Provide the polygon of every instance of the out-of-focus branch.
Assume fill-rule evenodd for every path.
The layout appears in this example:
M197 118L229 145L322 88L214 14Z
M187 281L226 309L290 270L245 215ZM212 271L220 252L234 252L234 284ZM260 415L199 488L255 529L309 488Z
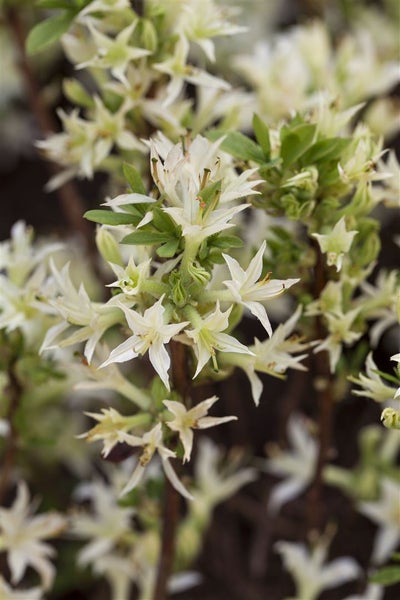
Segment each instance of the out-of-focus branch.
M26 36L23 24L16 9L8 9L5 13L5 20L15 40L19 53L19 68L21 72L27 94L28 101L40 129L44 136L54 133L57 129L57 125L44 100L36 77L25 51L25 42ZM95 247L93 234L91 225L82 218L85 209L84 204L73 182L66 182L57 192L62 212L72 230L79 233L83 238L89 251L93 252ZM59 167L52 163L47 163L49 171L53 175L59 172Z

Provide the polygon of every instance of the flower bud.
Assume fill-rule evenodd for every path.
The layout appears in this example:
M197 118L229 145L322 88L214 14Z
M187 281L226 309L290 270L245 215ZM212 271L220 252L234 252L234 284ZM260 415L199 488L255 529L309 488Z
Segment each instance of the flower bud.
M124 263L119 249L118 243L110 232L106 229L102 227L98 227L96 233L96 244L99 251L104 260L123 267Z

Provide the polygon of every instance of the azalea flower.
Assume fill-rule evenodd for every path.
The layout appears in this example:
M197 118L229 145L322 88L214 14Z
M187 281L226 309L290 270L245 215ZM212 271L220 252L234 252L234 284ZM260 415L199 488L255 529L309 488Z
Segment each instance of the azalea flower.
M120 506L113 488L100 481L96 480L90 484L90 496L92 503L92 514L81 511L72 513L71 520L71 532L74 537L81 538L87 538L91 540L79 551L78 562L82 565L86 565L109 553L113 549L117 547L121 540L130 535L132 525L131 520L135 513L134 509L130 507Z
M166 90L166 97L163 104L167 107L176 100L182 89L185 81L200 86L214 87L226 90L230 88L230 84L219 78L211 75L208 72L187 63L189 51L189 44L184 35L180 34L174 48L172 56L167 58L162 62L152 64L153 68L162 73L168 74L171 78Z
M183 462L190 460L193 443L193 433L192 429L206 429L233 420L237 420L237 416L217 417L208 417L208 411L214 403L218 400L218 396L213 396L203 401L187 411L183 403L174 401L164 400L163 403L174 416L172 420L166 421L166 425L171 429L178 432L179 436L184 448L184 453Z
M0 550L7 552L7 560L11 573L11 580L14 585L21 581L29 565L40 574L43 589L49 589L54 578L55 570L49 559L56 553L53 548L41 540L59 535L66 526L66 520L62 516L55 512L48 513L30 517L29 496L28 488L25 482L21 481L18 485L16 498L14 504L9 508L0 508Z
M132 46L129 43L134 30L140 20L135 19L130 25L118 33L115 39L111 38L97 30L90 22L88 26L97 49L97 54L92 58L76 65L77 70L92 66L110 70L113 76L129 88L129 83L126 77L126 71L130 62L151 54L149 50Z
M245 272L235 259L223 253L223 256L231 274L231 280L227 280L222 283L230 290L235 301L248 308L252 314L258 318L270 336L272 335L272 328L265 309L261 302L278 296L293 285L299 281L299 279L276 280L270 280L268 276L259 282L263 267L263 257L267 243L264 241Z
M384 589L381 585L375 584L369 584L365 590L362 595L352 595L346 598L345 600L383 600Z
M396 548L400 541L400 484L386 477L381 480L381 496L375 501L365 502L361 502L357 510L376 523L379 528L374 543L371 560L377 564L381 564L385 562Z
M174 488L182 495L188 499L193 499L192 495L188 492L178 478L169 461L170 458L175 458L177 454L163 445L163 435L161 423L157 423L151 430L140 437L125 433L121 433L121 439L131 446L136 447L142 447L143 451L138 460L138 463L132 475L120 495L124 495L137 486L144 474L146 467L153 457L156 452L159 454L165 474Z
M359 390L353 390L352 393L359 396L368 397L377 402L384 402L395 397L395 388L388 385L380 376L378 372L378 368L373 359L371 351L366 358L366 375L359 373L359 378L351 377L347 378L352 382L355 383L362 388Z
M244 468L240 466L237 454L235 458L228 455L227 460L222 464L223 455L221 449L213 442L209 438L202 437L199 441L197 458L194 467L194 479L196 483L196 490L194 493L194 498L189 508L195 515L197 521L204 524L209 522L214 507L228 498L234 495L239 489L257 478L257 471L253 468Z
M148 279L150 272L151 258L136 265L132 255L129 260L128 265L124 268L118 265L110 263L111 267L118 278L117 280L107 285L107 287L117 287L122 290L122 292L128 296L134 296L141 292L141 285L144 280Z
M185 334L193 340L195 353L198 361L197 367L193 378L197 377L211 357L213 363L214 369L218 371L218 366L216 356L216 351L223 352L230 352L248 354L253 354L247 347L241 343L234 337L223 332L228 328L229 322L229 316L232 310L232 306L223 313L220 309L218 300L215 311L209 314L203 319L197 315L196 322L191 323L196 326L190 330L185 328Z
M106 409L102 409L102 414L86 412L85 414L98 421L98 424L87 432L77 437L82 438L86 438L88 442L93 442L99 440L104 442L102 453L103 457L107 457L116 444L123 441L123 433L124 433L139 425L147 424L150 418L149 414L143 413L138 413L132 416L124 416L111 407Z
M324 564L327 556L327 542L323 539L312 548L311 552L302 544L280 541L275 544L276 549L282 557L285 567L291 573L296 585L296 597L289 600L316 600L322 591L336 587L360 576L361 570L358 564L351 557L342 557L334 560L328 564Z
M351 330L352 325L361 308L356 308L346 313L339 312L325 314L329 333L326 339L318 344L314 350L314 354L323 350L327 350L329 354L330 368L332 374L335 370L336 366L341 354L343 344L349 345L352 344L360 338L363 333Z
M62 348L85 341L84 355L87 361L91 362L96 346L107 329L120 321L121 317L120 310L115 304L116 299L112 298L105 304L92 302L89 297L82 283L77 291L69 275L69 264L67 264L59 271L51 260L50 262L51 270L56 288L60 295L54 299L50 298L48 302L64 319L50 328L43 341L40 352L58 347ZM71 333L70 327L80 327ZM60 340L66 331L70 334Z
M313 233L312 236L316 238L320 247L322 253L327 254L327 262L328 266L335 266L337 271L340 271L342 267L344 257L349 251L353 240L358 231L356 230L347 231L344 217L342 217L336 224L329 234L323 234Z
M20 589L12 589L0 574L0 598L3 600L41 600L43 591L40 587Z
M129 326L133 335L113 350L108 358L100 367L104 367L114 362L124 362L145 354L148 350L150 361L167 388L170 389L168 373L170 365L170 358L165 346L188 322L184 322L175 324L165 324L164 319L165 309L162 304L164 298L164 294L160 299L149 308L145 310L143 315L133 310L126 307L121 303L116 304L124 313Z
M280 450L274 447L270 448L270 458L265 462L264 469L265 471L281 477L285 477L284 481L273 488L269 501L268 508L272 513L276 513L281 507L285 503L302 493L310 484L314 478L315 470L318 454L318 445L314 439L310 435L304 421L304 419L297 415L290 418L288 424L288 438L293 450Z
M261 342L256 337L253 345L249 347L253 355L243 355L224 353L221 357L221 364L234 365L244 370L250 382L253 399L258 406L263 389L263 384L256 371L263 372L272 375L281 376L290 368L298 370L306 370L306 367L299 362L306 358L307 354L294 355L295 353L305 351L311 344L304 341L295 334L291 335L302 312L302 308L300 305L293 314L285 323L281 323L273 333L271 337Z

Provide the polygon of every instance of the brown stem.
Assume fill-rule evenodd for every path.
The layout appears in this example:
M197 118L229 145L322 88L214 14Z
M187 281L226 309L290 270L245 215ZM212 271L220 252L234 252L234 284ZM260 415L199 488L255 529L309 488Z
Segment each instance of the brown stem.
M325 517L322 500L323 476L323 471L327 461L332 438L334 398L333 393L333 380L329 366L329 357L327 351L316 353L313 362L313 384L317 394L319 414L318 421L319 448L314 478L309 495L308 512L308 526L309 530L317 529L321 530L324 525ZM324 258L318 246L314 245L317 255L317 261L315 269L315 278L314 297L318 299L327 281ZM327 333L321 316L317 316L315 320L315 333L316 339L324 339Z
M161 543L160 553L155 587L154 591L153 600L167 600L167 586L168 580L172 571L175 553L176 531L179 519L179 512L181 499L179 494L176 489L172 486L168 479L166 479L163 512L163 517ZM170 346L171 350L172 379L175 390L179 393L183 401L187 403L190 391L191 380L188 373L186 348L179 342L172 341Z
M25 41L26 37L23 24L16 9L8 9L5 14L5 19L14 37L19 53L19 61L18 65L23 78L29 104L44 137L55 132L58 128L55 120L50 112L44 100L36 77L25 51ZM57 191L58 196L62 211L70 227L75 231L79 232L84 240L88 248L93 252L94 244L94 240L91 225L81 217L86 210L75 185L71 182L67 182L61 187ZM60 171L59 167L55 164L51 163L47 163L49 171L53 175Z
M0 505L3 503L4 496L8 489L13 466L15 462L18 442L18 434L15 426L14 419L20 403L21 396L23 389L15 371L16 362L14 361L10 363L8 371L8 384L5 389L5 395L9 401L6 419L10 428L6 439L5 446L4 457L2 464L0 479Z

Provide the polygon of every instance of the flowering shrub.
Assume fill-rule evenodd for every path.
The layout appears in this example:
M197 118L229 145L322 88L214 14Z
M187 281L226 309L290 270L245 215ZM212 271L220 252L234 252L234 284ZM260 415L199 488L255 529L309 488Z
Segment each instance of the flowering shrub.
M0 477L0 550L5 556L0 588L6 598L65 598L76 589L95 598L97 578L106 579L113 600L162 598L204 584L199 561L215 507L241 490L242 505L263 513L252 524L252 536L272 552L283 581L275 596L314 600L328 589L346 585L346 598L383 598L383 585L400 579L397 565L384 568L368 583L374 569L389 561L400 541L400 480L396 464L400 443L398 344L389 340L386 363L380 368L375 349L398 328L400 317L399 270L385 267L380 254L384 219L399 210L399 165L394 151L384 148L397 128L398 109L389 94L400 78L390 0L376 30L373 9L356 4L343 37L337 37L328 17L288 29L266 42L262 30L250 50L248 44L260 7L256 1L240 7L200 0L38 0L36 11L4 2L4 23L19 42L24 13L35 22L26 40L26 53L56 61L55 44L75 74L62 80L62 90L70 105L57 108L61 132L50 131L47 109L37 98L34 69L23 52L22 73L28 81L32 105L44 131L36 146L43 157L56 164L46 188L59 194L67 217L80 234L87 234L87 222L96 223L95 245L73 236L60 242L34 237L32 229L20 219L0 247L0 380L2 392L0 428L3 468ZM268 458L260 457L249 435L245 447L224 450L199 430L229 431L266 402L273 378L286 381L287 396L279 419L288 448L264 438ZM381 404L381 423L356 422L360 451L352 469L334 458L335 407L358 396ZM328 556L336 525L338 538L346 528L324 499L330 490L371 523L371 556ZM91 179L102 173L99 205L82 213L74 179ZM293 500L303 523L291 529L280 526ZM241 381L240 400L227 409L228 384ZM38 503L29 504L29 489L42 495L46 509L33 517ZM21 91L15 72L6 83L5 99ZM254 596L225 582L223 595ZM266 575L266 567L253 557L252 575ZM58 536L58 574L54 562L56 550L45 540ZM46 478L63 479L57 491ZM288 588L284 569L291 574L295 587ZM248 28L240 24L240 9L247 16ZM388 29L386 42L381 40L379 27ZM284 479L275 485L264 473Z

